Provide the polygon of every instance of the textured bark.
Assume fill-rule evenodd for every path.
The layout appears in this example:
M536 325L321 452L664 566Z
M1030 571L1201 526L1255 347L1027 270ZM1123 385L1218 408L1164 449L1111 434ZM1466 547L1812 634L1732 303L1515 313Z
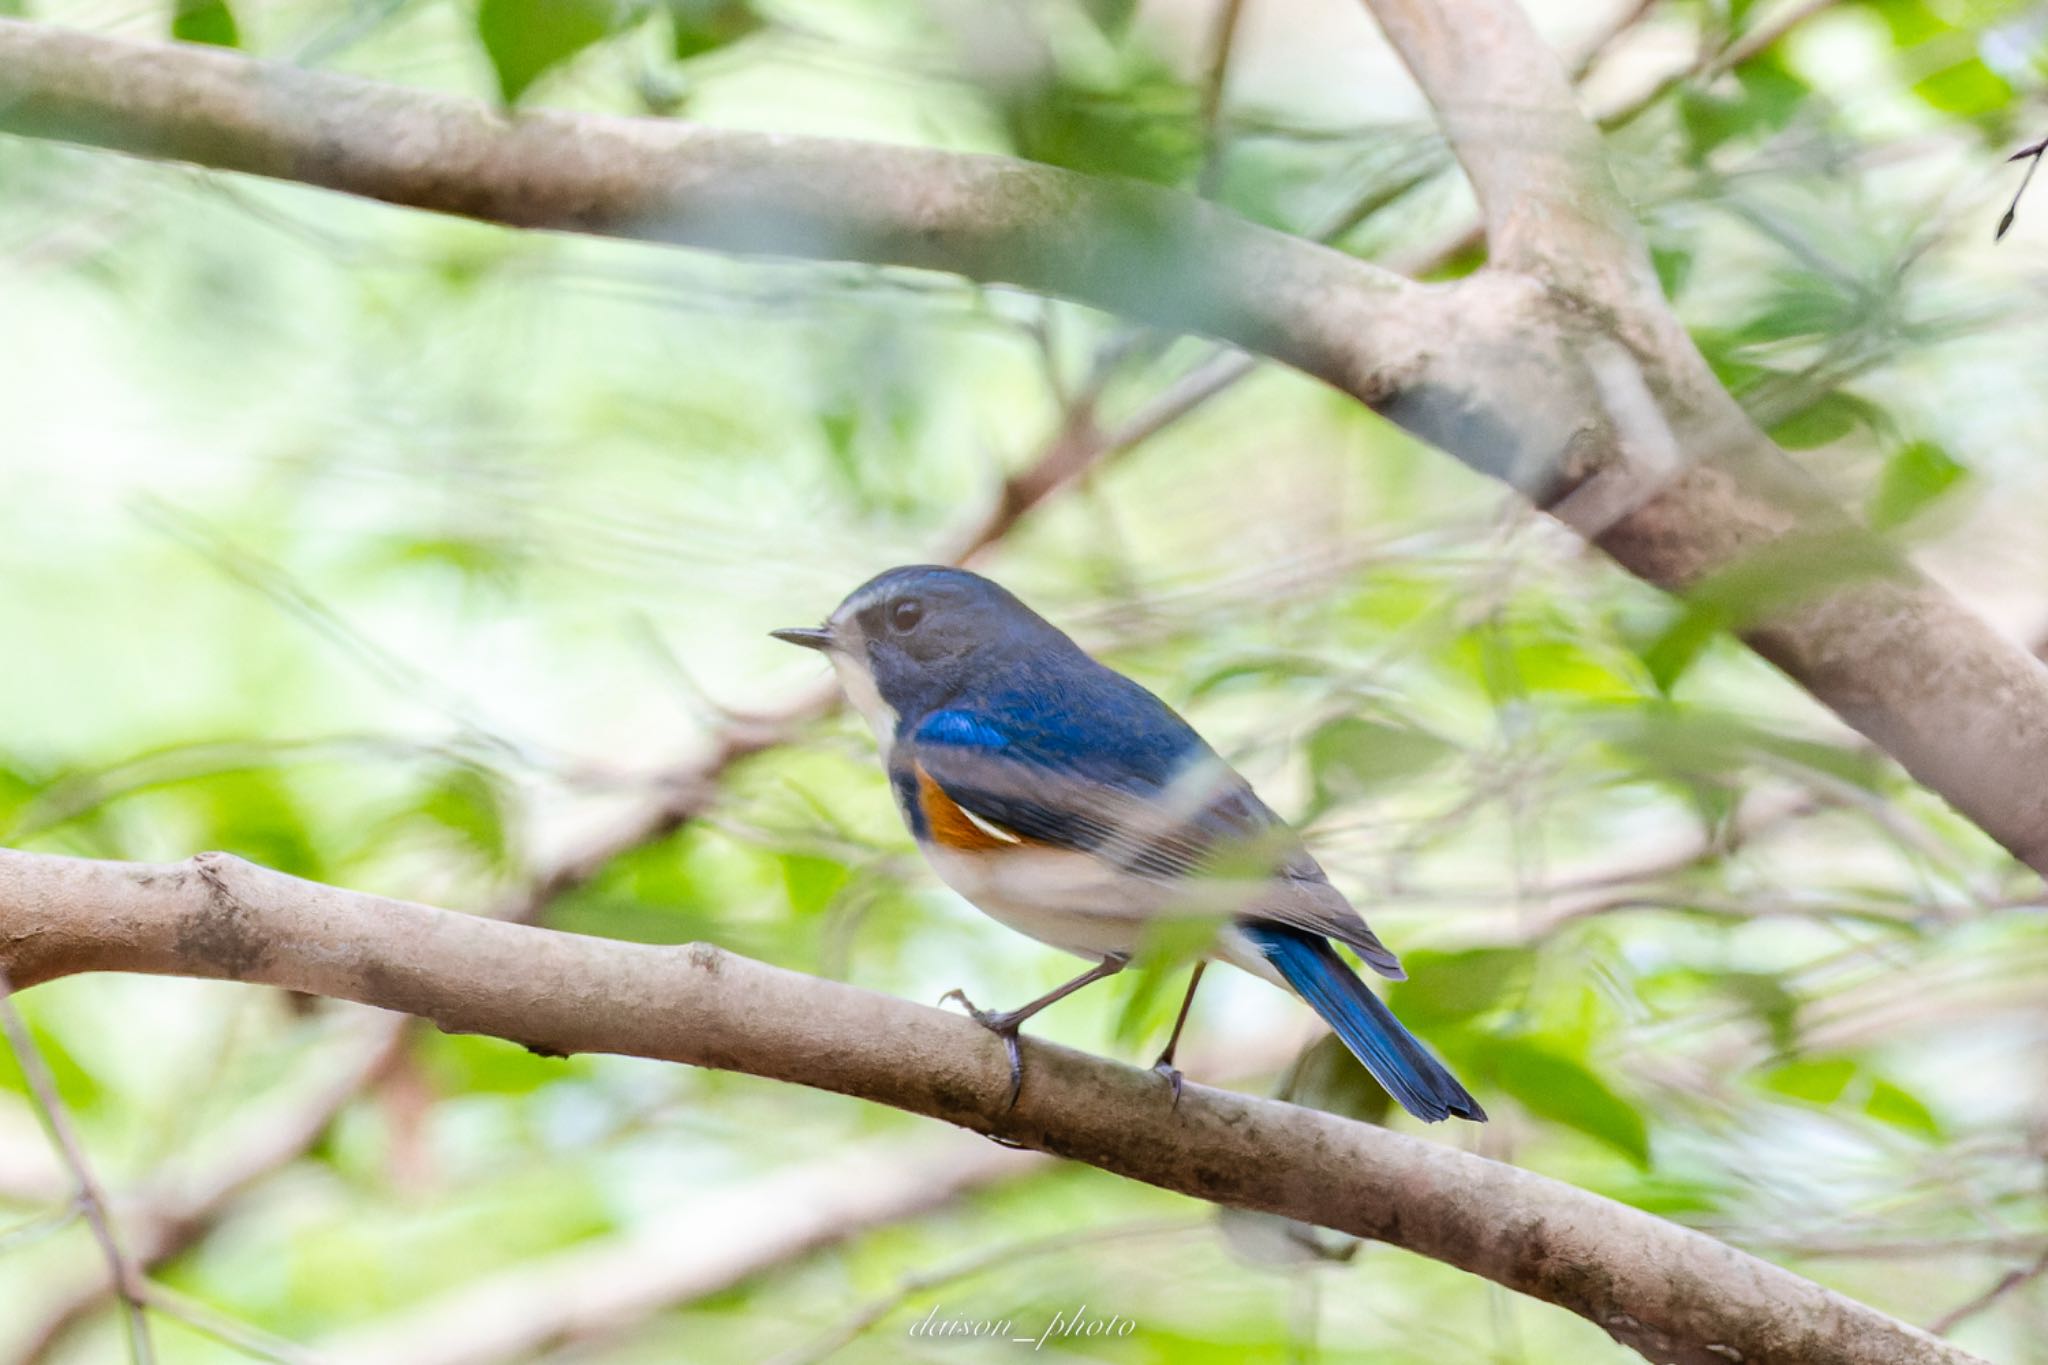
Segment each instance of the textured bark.
M1526 1171L1312 1110L1191 1085L1176 1109L1156 1075L1028 1039L1022 1099L1006 1111L1007 1079L999 1042L960 1016L759 964L704 944L662 948L563 934L313 884L215 853L173 865L127 864L0 851L0 965L22 987L81 971L119 970L260 982L418 1014L451 1031L492 1034L549 1052L614 1052L738 1071L869 1099L1216 1203L1277 1213L1412 1249L1578 1313L1652 1360L1687 1365L1899 1365L1972 1360L1948 1344L1703 1235Z

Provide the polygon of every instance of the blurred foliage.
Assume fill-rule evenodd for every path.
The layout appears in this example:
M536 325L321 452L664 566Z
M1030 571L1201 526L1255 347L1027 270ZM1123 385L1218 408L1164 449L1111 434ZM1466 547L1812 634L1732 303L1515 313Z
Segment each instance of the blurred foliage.
M814 620L869 572L936 554L1060 428L1061 405L1095 376L1111 427L1206 354L1196 341L1146 343L1092 312L906 272L732 262L613 243L530 236L49 146L0 145L0 273L4 273L0 639L0 839L78 856L169 859L218 846L307 877L484 912L665 800L728 714L775 710L821 678L764 630ZM1266 368L1066 491L997 546L986 567L1187 713L1291 820L1409 968L1387 999L1473 1086L1495 1121L1431 1134L1686 1222L1921 1323L1969 1302L2048 1245L2048 936L2032 881L1728 634L1870 569L1847 537L1797 537L1670 600L1641 588L1504 494L1316 385ZM2043 131L2048 19L2019 0L1840 0L1732 64L1715 58L1803 5L1667 0L1613 42L1586 82L1666 288L1723 382L1844 503L2024 639L2044 634L2042 309L2048 213L1990 237L2022 170L2002 158ZM852 0L281 0L260 6L170 0L137 19L72 0L37 0L35 18L125 27L519 105L606 110L1004 154L1192 189L1205 162L1226 209L1396 262L1460 238L1470 196L1360 10L1248 5L1216 127L1203 120L1211 6L1051 0L973 6ZM421 1027L303 1151L257 1177L155 1273L179 1292L270 1332L317 1344L489 1291L541 1313L568 1260L675 1239L746 1246L829 1205L800 1183L821 1159L861 1154L878 1188L938 1169L935 1128L833 1095L614 1058L557 1059ZM790 1357L1008 1359L1008 1345L911 1338L928 1313L1044 1325L1079 1306L1133 1320L1131 1335L1050 1342L1071 1359L1633 1360L1588 1324L1407 1255L1049 1165L785 1257L513 1357L621 1362ZM695 940L909 997L1012 1005L1071 975L1071 963L973 914L924 872L892 809L865 730L844 716L735 766L702 816L612 858L545 908L553 927L665 945ZM344 1071L355 1011L214 984L97 977L41 986L20 1003L107 1183L144 1194L178 1184ZM1190 1077L1413 1129L1290 998L1221 967L1207 973L1179 1061ZM16 1065L0 1058L0 1353L93 1257L47 1167ZM1033 1031L1146 1062L1173 1024L1199 924L1163 931L1136 969L1047 1013ZM2030 1282L1966 1318L1952 1335L1998 1361L2048 1362L2048 1286ZM49 1358L117 1359L113 1319L98 1314ZM166 1360L232 1361L234 1349L163 1320ZM1591 6L1536 6L1561 46L1598 34Z

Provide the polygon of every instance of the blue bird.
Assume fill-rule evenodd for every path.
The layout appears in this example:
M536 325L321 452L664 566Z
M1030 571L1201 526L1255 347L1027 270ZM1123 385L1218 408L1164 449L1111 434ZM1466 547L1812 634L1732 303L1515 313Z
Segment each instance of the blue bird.
M1097 964L1071 981L1011 1011L981 1011L959 990L948 994L1005 1042L1014 1105L1023 1085L1019 1026L1043 1008L1126 967L1164 916L1199 916L1218 926L1155 1068L1181 1092L1173 1057L1207 958L1221 959L1293 991L1308 1003L1400 1104L1420 1120L1486 1119L1481 1106L1365 985L1331 945L1340 942L1382 976L1404 980L1403 968L1281 820L1177 713L1142 686L1093 660L1068 637L1001 586L972 572L935 565L887 570L852 592L822 627L776 630L774 637L827 654L849 699L873 729L900 811L931 867L957 892L1002 924Z

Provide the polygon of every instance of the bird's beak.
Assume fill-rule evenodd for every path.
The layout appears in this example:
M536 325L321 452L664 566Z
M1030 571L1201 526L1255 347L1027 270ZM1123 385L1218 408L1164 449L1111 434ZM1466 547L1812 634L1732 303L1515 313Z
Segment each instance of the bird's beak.
M834 638L830 629L815 627L774 629L769 633L773 638L814 650L828 651L834 646Z

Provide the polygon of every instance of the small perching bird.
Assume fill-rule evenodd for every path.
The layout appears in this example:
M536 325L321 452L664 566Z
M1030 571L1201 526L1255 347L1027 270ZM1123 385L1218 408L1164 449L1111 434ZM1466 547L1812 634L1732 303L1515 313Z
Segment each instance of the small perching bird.
M1341 942L1383 977L1404 979L1400 965L1282 821L1176 712L1138 684L1102 665L1004 588L974 573L946 567L908 566L886 571L852 592L822 627L776 630L774 637L826 653L850 701L872 727L903 818L936 873L962 896L1008 927L1097 963L1087 973L1011 1011L983 1011L954 991L976 1020L1004 1039L1010 1065L1012 1105L1023 1085L1017 1029L1038 1010L1129 965L1165 916L1205 918L1215 927L1205 952L1301 995L1405 1110L1425 1121L1486 1116L1472 1096L1371 992L1331 946ZM1181 1091L1173 1056L1203 969L1199 961L1157 1069Z

